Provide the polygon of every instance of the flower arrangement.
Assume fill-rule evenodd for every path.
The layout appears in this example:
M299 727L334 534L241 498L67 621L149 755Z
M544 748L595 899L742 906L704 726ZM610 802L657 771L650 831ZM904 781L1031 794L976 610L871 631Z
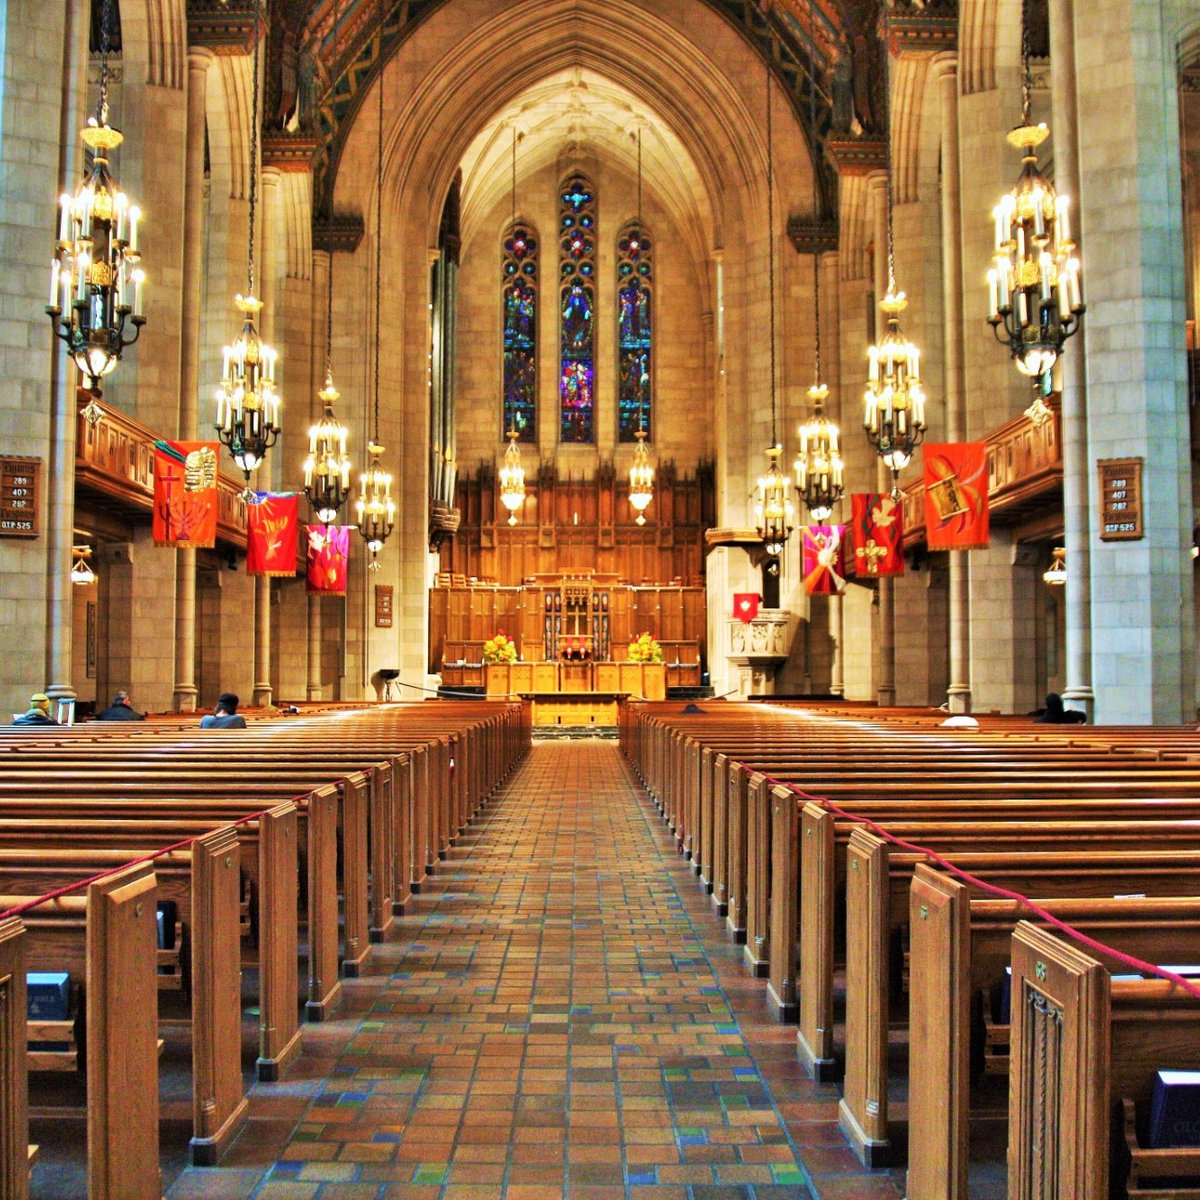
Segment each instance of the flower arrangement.
M657 663L663 660L662 648L658 641L648 631L642 633L629 643L628 653L630 661Z
M483 660L485 664L509 664L517 661L517 653L515 643L501 630L485 642L483 648Z

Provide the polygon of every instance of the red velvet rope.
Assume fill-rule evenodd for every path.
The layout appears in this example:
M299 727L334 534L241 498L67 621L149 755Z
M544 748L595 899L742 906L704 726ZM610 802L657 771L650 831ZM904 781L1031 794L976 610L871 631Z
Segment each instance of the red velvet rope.
M147 854L24 902L0 913L0 920L20 915L44 904L87 887L96 882L134 866L154 861L177 850L185 849L208 833L195 835ZM265 809L213 827L216 829L241 826L260 819L271 810ZM310 793L305 793L291 798L291 803L299 803L305 800Z
M809 793L791 782L780 780L754 767L753 763L739 762L747 771L760 775L774 786L784 787L806 801L817 804L842 819L862 825L881 838L907 851L925 856L946 872L978 889L1018 903L1027 910L1071 939L1143 973L1150 973L1166 979L1195 998L1200 1000L1200 984L1102 943L1060 919L1020 893L987 882L958 867L936 851L896 836L869 818L849 812L828 798Z

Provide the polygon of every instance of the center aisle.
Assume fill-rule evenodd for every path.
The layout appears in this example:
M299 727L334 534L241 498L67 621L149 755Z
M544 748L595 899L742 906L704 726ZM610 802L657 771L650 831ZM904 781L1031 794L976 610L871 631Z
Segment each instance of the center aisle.
M217 1170L187 1170L168 1193L170 1200L210 1196L271 1200L421 1198L432 1200L553 1200L558 1197L651 1200L897 1198L886 1172L863 1172L836 1128L836 1090L805 1080L795 1058L795 1027L779 1027L766 1016L763 984L747 979L652 805L610 741L541 742L454 849L390 944L376 947L364 978L346 982L347 998L337 1020L306 1029L304 1054L291 1080L252 1089L252 1126Z

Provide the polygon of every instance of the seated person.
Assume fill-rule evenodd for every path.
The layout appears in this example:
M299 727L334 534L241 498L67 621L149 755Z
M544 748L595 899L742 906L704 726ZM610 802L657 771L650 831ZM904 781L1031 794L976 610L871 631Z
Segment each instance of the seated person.
M128 692L118 691L114 697L112 705L98 713L94 719L102 721L114 721L145 720L145 714L139 713L132 709Z
M214 713L203 717L200 722L200 729L243 729L247 728L245 718L236 712L240 698L234 693L222 693L219 697Z
M30 697L30 707L24 714L14 717L12 724L17 725L53 725L57 724L50 715L50 708L51 702L49 696L43 693L36 693Z
M1064 706L1061 696L1056 693L1051 693L1046 696L1046 706L1034 717L1035 723L1078 724L1086 723L1086 714L1078 710L1068 710Z

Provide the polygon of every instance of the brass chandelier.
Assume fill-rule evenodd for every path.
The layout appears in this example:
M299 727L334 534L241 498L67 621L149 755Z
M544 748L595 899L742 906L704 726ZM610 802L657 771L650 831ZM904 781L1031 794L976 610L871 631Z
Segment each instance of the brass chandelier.
M395 527L396 505L391 495L392 475L382 468L380 459L385 449L379 441L380 331L382 309L381 282L383 147L383 74L375 81L378 90L376 207L375 222L375 298L373 409L373 436L368 440L367 449L369 457L367 469L360 477L360 491L356 503L357 527L371 555L368 570L373 572L382 569L377 557Z
M93 154L91 166L73 196L65 193L59 199L60 216L46 312L80 373L86 378L90 399L81 413L94 426L103 415L98 402L102 391L101 380L115 369L125 349L137 341L145 321L142 304L145 274L140 266L139 237L140 209L131 205L110 171L109 156L123 142L123 135L108 124L108 90L112 0L105 0L100 17L100 87L96 112L82 132L82 142Z
M249 222L247 272L247 294L235 296L235 306L243 315L242 329L235 343L224 348L222 380L218 390L215 431L246 479L242 499L251 504L256 496L249 483L251 472L258 468L280 433L281 400L276 388L277 352L263 341L257 330L257 319L263 305L255 295L255 233L258 171L260 11L256 1L255 16L249 162Z
M768 64L766 72L766 106L769 261L771 445L767 448L768 468L756 481L755 496L756 530L771 561L767 569L773 574L778 574L778 558L782 553L794 527L794 509L790 497L790 484L779 468L783 448L777 437L776 409L775 280L775 247L772 106L770 68Z
M1071 234L1068 197L1058 194L1038 168L1037 151L1050 134L1045 123L1033 124L1031 116L1032 69L1027 13L1022 3L1022 123L1007 135L1007 142L1021 153L1024 165L1015 186L994 208L994 265L988 272L989 320L997 340L1007 347L1019 372L1032 380L1036 397L1029 413L1034 420L1044 419L1046 408L1041 397L1043 378L1052 370L1068 338L1075 333L1085 308L1081 293L1081 263Z

